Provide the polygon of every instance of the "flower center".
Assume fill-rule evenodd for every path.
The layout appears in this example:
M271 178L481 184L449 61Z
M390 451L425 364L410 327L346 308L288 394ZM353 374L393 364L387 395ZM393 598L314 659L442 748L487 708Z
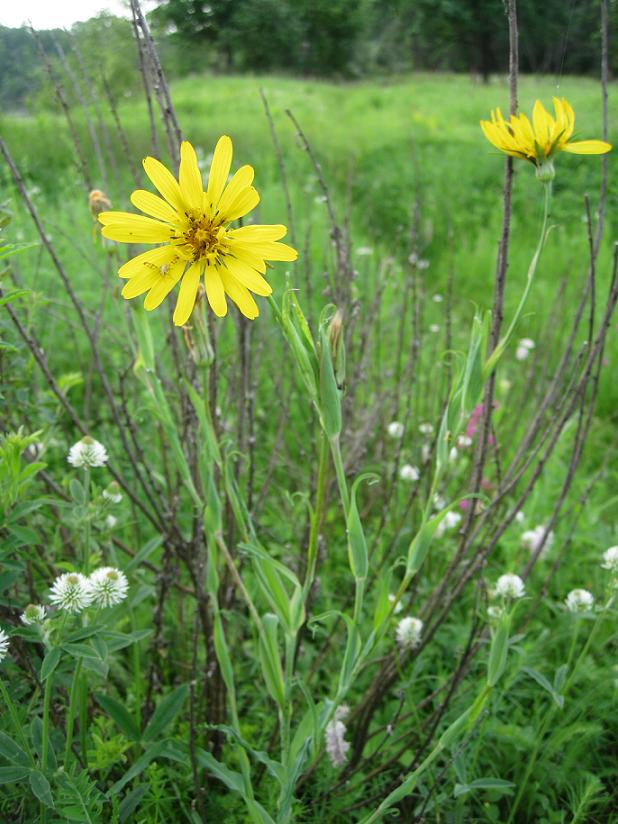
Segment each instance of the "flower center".
M189 246L194 260L206 258L215 258L220 250L219 245L225 233L224 227L219 224L214 223L203 214L200 217L188 216L188 225L186 230L183 234L185 243Z

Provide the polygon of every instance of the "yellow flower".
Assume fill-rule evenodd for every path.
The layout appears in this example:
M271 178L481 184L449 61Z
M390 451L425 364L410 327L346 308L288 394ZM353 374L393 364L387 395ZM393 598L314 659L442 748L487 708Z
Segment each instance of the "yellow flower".
M148 292L144 304L146 310L155 310L180 280L180 287L174 314L174 323L180 326L187 322L193 309L202 276L209 304L216 315L221 317L227 314L227 294L247 318L254 319L260 312L250 292L266 297L273 290L262 275L266 272L266 261L294 261L297 251L285 244L276 242L287 233L284 225L252 225L231 229L228 224L250 212L259 203L259 196L252 184L255 170L249 165L242 166L227 183L232 159L232 140L222 135L216 146L205 192L193 147L187 140L181 144L181 157L178 181L156 158L146 157L143 162L146 173L164 199L144 190L135 190L130 201L147 216L111 211L99 214L103 236L119 242L162 244L131 259L119 269L119 276L128 279L121 296L129 299Z
M578 154L603 154L609 152L612 147L609 143L599 140L571 141L575 119L574 111L567 100L554 97L555 118L548 113L538 99L535 103L531 122L525 114L513 115L506 122L499 108L491 112L491 121L480 120L480 124L486 138L500 150L509 155L531 161L539 171L546 169L553 178L552 156L562 151Z

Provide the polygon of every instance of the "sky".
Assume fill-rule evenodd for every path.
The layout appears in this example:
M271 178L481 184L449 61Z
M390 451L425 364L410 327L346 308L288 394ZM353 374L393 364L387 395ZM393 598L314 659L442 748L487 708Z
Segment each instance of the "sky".
M68 28L75 22L88 20L103 10L107 11L115 15L129 17L128 7L129 3L122 0L17 0L17 2L0 2L0 25L13 28L26 24L30 24L36 29ZM152 3L143 3L144 10L148 10Z

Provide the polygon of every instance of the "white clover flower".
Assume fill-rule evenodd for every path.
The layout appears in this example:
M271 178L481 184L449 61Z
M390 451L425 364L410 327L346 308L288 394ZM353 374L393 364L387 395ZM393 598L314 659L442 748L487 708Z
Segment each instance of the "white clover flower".
M516 514L514 519L516 523L523 523L525 520L525 514L521 510L516 513Z
M89 580L85 576L80 573L66 573L56 578L51 588L49 597L52 604L65 611L74 614L78 613L90 605L93 597Z
M530 350L534 349L535 347L535 343L532 339L528 338L523 338L519 340L519 345Z
M425 259L419 259L417 262L417 268L420 270L426 270L430 265L430 261Z
M601 566L606 569L614 573L618 573L618 546L614 546L607 549L603 554L603 558L604 562Z
M333 766L338 767L343 765L346 762L347 754L351 744L344 739L346 731L346 727L341 719L347 716L349 709L345 704L336 709L334 717L326 726L325 735L325 742L326 750Z
M435 334L439 332L441 327L437 324L432 324L428 327L430 332Z
M104 466L108 459L108 455L104 446L99 442L86 435L82 440L73 445L70 450L67 460L72 466L80 468L90 467L93 468Z
M394 614L397 614L401 612L403 608L403 605L401 601L402 600L398 601L394 609ZM395 594L391 593L388 595L388 599L391 604L395 601Z
M499 577L496 583L495 595L515 599L523 597L525 594L525 588L523 580L516 574L507 573Z
M433 501L434 505L434 509L441 510L445 508L446 502L443 496L437 493L435 493Z
M541 545L546 532L546 527L542 524L530 530L525 531L522 535L521 540L522 546L530 551L531 554L535 553ZM544 557L551 548L554 541L554 533L549 531L541 552L540 557Z
M420 643L423 624L422 620L414 617L407 617L400 620L396 629L396 639L402 650L407 650L417 647Z
M401 439L404 433L404 426L401 422L397 421L393 421L387 425L387 432L389 436L394 439Z
M362 256L368 256L373 254L373 250L372 247L364 246L360 246L355 250L357 255Z
M106 517L105 522L106 527L110 530L114 528L116 526L117 522L117 518L111 514Z
M408 262L413 265L416 265L419 259L417 254L416 252L412 252L408 257Z
M530 351L525 347L521 346L517 346L515 353L516 359L521 362L525 360L529 357Z
M128 581L123 572L116 568L110 567L101 567L93 572L90 576L89 580L89 584L93 602L98 606L106 608L117 605L124 600L127 596L129 586Z
M433 434L434 428L432 424L428 422L425 422L420 424L418 428L420 433L424 435L429 436Z
M418 468L409 464L405 464L401 466L399 474L401 479L406 481L413 482L418 481L420 477L420 473Z
M40 624L45 620L46 614L46 610L44 606L39 604L30 604L25 609L20 618L23 624L27 625Z
M9 646L9 636L4 630L0 629L0 663L6 658L8 652Z
M469 448L472 444L472 438L466 435L459 435L457 439L457 447L460 449Z
M568 610L574 613L590 611L594 603L594 597L590 592L584 589L575 589L570 592L565 600L565 603Z
M462 519L461 513L452 510L447 513L439 524L436 530L436 536L440 537L444 535L445 531L453 529L459 525Z
M492 605L487 608L488 617L494 620L498 619L502 616L503 610L501 606Z
M120 491L120 486L117 481L114 480L103 490L102 495L103 498L111 503L116 504L120 503L122 499L122 495Z
M443 296L440 294L438 293L433 295L432 299L435 303L439 303L443 301Z

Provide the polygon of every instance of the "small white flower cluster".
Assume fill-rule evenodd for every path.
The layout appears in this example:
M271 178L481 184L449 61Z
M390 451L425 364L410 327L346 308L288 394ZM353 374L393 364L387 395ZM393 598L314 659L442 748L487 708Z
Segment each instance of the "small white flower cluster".
M120 491L120 486L117 481L114 480L103 490L102 495L103 498L110 503L115 504L120 503L122 499L122 495Z
M0 663L6 658L8 652L9 646L9 636L4 630L0 629Z
M425 436L428 437L432 435L434 431L434 428L432 424L428 422L425 422L420 424L418 428L420 433Z
M50 601L54 606L71 614L75 614L92 605L105 608L117 605L127 597L129 583L124 573L114 567L103 567L96 570L88 577L80 573L65 573L56 579L50 590Z
M447 530L451 530L455 528L460 524L462 517L460 513L451 510L447 513L437 527L435 533L437 537L442 537Z
M397 421L393 421L387 425L387 432L390 438L397 440L402 439L404 432L404 426L401 422Z
M335 710L334 718L327 724L325 732L325 744L327 753L334 767L342 766L346 761L347 753L350 747L350 743L345 740L346 727L342 720L348 715L349 709L346 705L342 705Z
M594 602L594 596L588 591L584 589L575 589L570 592L565 600L565 603L568 610L573 613L581 613L590 611L592 609Z
M418 468L409 464L405 464L401 466L399 474L401 479L405 481L412 482L418 481L420 477L420 473Z
M409 263L414 266L420 270L424 270L428 268L431 263L427 260L419 257L416 252L412 252L408 258Z
M515 356L518 361L522 361L526 360L529 356L530 352L535 348L535 343L532 339L528 338L522 338L519 342L516 351Z
M533 529L525 531L522 535L521 540L522 546L530 551L531 555L535 553L541 545L547 531L546 525L540 524ZM539 557L544 557L551 548L554 541L554 532L549 532L546 539Z
M499 577L496 583L494 594L505 598L517 599L525 596L525 586L523 581L517 574L507 573Z
M28 626L31 625L41 624L45 620L46 614L46 610L44 606L39 604L29 604L25 609L20 618L23 624Z
M396 629L396 638L398 643L402 650L408 650L417 647L420 643L423 624L422 620L414 617L407 617L400 620Z
M99 442L86 435L83 439L74 444L70 449L67 459L70 464L77 468L95 468L103 466L108 462L108 454L104 446Z
M603 554L603 563L601 564L602 568L607 570L615 574L618 573L618 546L614 546L607 549Z

